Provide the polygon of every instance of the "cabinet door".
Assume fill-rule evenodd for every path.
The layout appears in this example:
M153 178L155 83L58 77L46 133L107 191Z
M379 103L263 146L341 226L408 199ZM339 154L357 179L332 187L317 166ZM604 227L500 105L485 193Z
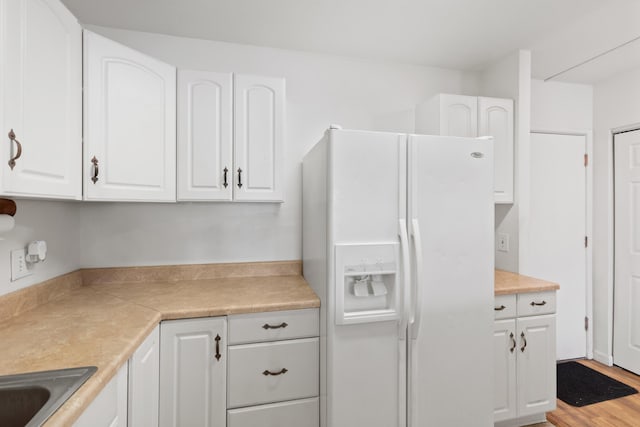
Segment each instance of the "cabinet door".
M516 319L494 321L493 350L494 360L493 364L494 374L494 422L516 418L516 351L517 347L516 338Z
M513 100L481 97L478 100L479 122L479 136L492 136L494 141L494 199L496 203L513 203L514 173L514 113Z
M84 120L85 143L83 160L85 200L140 201L175 201L175 171L176 151L175 119L176 93L175 68L101 36L85 30L84 35Z
M137 349L129 361L128 408L128 424L133 427L140 426L151 427L153 426L158 427L159 393L159 374L160 350L159 346L160 342L159 327L156 327Z
M82 49L81 28L74 16L57 0L0 0L0 110L0 169L0 192L9 195L67 199L81 199L82 105ZM8 135L12 129L17 142L12 142ZM13 168L8 164L10 158L16 158Z
M518 381L517 390L518 412L519 417L542 413L556 409L556 352L555 329L555 315L545 315L517 319L518 356L517 363Z
M440 94L440 135L447 136L474 137L478 137L477 128L477 97L458 95Z
M235 122L234 187L234 199L241 201L268 201L279 202L283 201L282 160L285 114L285 79L246 75L234 75L234 118Z
M178 200L199 201L232 200L233 189L232 138L232 74L186 70L178 70L178 169L177 173L178 183Z
M74 424L74 427L127 427L127 393L128 371L127 363L119 369L116 375L102 390L94 399Z
M161 322L160 427L198 426L207 427L224 427L226 406L226 366L227 362L226 341L226 318L216 318L190 319Z

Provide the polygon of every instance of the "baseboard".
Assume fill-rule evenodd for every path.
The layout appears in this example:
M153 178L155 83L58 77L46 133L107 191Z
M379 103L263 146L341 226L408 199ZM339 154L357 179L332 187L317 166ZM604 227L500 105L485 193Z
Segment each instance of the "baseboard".
M599 362L608 366L613 366L613 356L611 355L606 354L596 350L593 355L595 361Z

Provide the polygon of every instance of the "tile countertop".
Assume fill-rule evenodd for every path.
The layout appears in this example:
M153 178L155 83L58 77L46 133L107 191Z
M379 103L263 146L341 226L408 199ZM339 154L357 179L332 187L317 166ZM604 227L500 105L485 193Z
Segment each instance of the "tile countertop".
M208 278L196 280L117 282L90 284L70 290L63 296L3 321L0 330L0 375L85 366L98 366L98 371L81 387L45 423L46 427L71 425L104 387L161 320L319 307L320 301L300 274L279 276Z
M550 291L559 289L559 285L555 283L535 278L501 270L495 270L494 295L502 295L522 293L535 292Z

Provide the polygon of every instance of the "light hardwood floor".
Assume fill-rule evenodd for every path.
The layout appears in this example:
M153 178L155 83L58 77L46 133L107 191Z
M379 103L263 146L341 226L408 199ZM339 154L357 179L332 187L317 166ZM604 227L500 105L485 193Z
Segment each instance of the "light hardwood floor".
M557 400L557 409L547 414L547 420L557 427L640 427L640 393L578 408ZM608 367L597 362L588 360L580 360L579 363L598 371L615 379L640 390L640 377L632 373L617 367Z

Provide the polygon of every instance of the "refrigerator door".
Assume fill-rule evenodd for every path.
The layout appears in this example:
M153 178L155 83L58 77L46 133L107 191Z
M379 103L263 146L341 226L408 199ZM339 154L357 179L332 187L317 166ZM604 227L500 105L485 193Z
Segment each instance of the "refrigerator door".
M387 427L406 425L405 401L406 379L406 341L400 327L404 318L405 260L407 256L404 235L401 242L401 225L406 217L406 135L361 131L331 130L330 134L329 155L329 211L330 233L329 256L332 281L328 298L326 357L326 396L326 418L322 416L321 426L338 427L352 426Z
M492 342L494 258L493 148L491 140L434 136L413 136L409 136L409 232L414 256L412 282L412 316L409 327L409 427L454 427L465 426L484 427L493 426L492 401Z

